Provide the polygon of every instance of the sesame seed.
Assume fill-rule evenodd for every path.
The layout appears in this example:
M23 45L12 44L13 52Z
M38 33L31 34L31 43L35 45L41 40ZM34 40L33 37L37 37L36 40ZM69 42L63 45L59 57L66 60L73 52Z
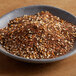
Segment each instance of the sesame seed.
M54 40L54 38L51 39Z

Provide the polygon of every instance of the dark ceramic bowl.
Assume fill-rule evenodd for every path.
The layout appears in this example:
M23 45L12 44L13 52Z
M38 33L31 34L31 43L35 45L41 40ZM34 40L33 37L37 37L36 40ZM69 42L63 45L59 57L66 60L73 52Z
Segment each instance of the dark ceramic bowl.
M76 17L69 13L61 9L50 6L42 5L35 5L37 6L32 6L24 7L17 9L5 15L0 18L0 28L2 28L6 27L9 21L10 20L15 18L18 17L22 16L26 14L28 15L32 14L30 15L34 14L35 14L41 11L48 11L52 13L54 15L58 16L63 19L76 25ZM8 56L19 61L27 62L36 63L47 63L61 60L66 58L74 54L75 54L76 50L76 42L75 40L74 48L68 53L62 56L56 58L48 59L28 59L21 57L13 55L9 53L4 49L3 49L1 45L0 47L0 52L1 52L7 56Z

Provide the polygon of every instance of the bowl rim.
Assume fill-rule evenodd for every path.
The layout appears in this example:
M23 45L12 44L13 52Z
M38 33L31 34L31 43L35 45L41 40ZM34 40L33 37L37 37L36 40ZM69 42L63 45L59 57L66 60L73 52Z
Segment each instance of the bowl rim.
M6 51L0 49L0 52L6 55L7 56L8 56L17 60L26 62L39 63L47 63L61 60L66 58L76 53L76 50L70 52L66 54L55 58L47 59L29 59L18 56L12 54ZM47 5L32 5L30 6L25 7L14 9L16 10L11 11L8 13L0 17L0 20L7 15L19 9L26 8L24 9L28 8L33 7L31 8L36 7L45 7L49 8L47 7L57 9L62 11L65 12L70 15L76 19L76 17L68 12L62 9L55 7Z

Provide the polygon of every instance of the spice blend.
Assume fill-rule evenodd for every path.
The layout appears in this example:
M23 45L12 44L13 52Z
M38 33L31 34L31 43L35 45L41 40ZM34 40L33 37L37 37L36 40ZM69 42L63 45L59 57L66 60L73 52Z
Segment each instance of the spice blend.
M2 29L0 29L0 43L2 46L2 47L6 49L6 51L12 54L23 57L29 59L42 59L53 58L64 55L65 54L69 52L73 47L74 42L76 37L76 26L63 20L58 17L51 14L51 13L47 11L43 11L34 15L25 15L21 17L18 17L12 20L10 20L9 24L8 22L8 27L6 27Z

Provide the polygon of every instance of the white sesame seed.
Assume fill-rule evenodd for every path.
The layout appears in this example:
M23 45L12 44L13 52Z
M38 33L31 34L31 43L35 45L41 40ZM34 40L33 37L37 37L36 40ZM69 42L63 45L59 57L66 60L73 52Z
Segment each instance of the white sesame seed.
M51 39L54 40L54 38Z

